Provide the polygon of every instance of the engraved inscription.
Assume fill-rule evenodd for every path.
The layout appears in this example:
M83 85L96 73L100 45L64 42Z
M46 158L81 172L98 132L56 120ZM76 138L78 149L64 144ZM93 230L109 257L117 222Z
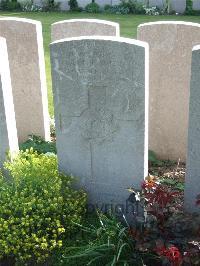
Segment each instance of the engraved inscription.
M141 84L128 79L121 78L115 86L109 90L110 106L109 106L112 111L115 115L116 119L117 119L125 121L136 121L140 120L142 115L144 115L139 111L144 108L143 103L143 101L141 101L142 95L141 95L143 92L141 88L145 86Z
M114 119L114 115L104 108L102 108L97 111L96 110L88 109L82 116L82 121L80 126L82 137L91 141L100 139L98 140L104 141L109 138L118 130L119 126L117 123L116 119Z
M81 119L80 128L82 137L90 141L104 141L110 139L113 135L119 128L119 126L117 122L113 113L108 109L107 104L107 92L106 94L107 89L106 87L98 86L91 86L88 90L88 102L89 108L82 114Z
M124 121L128 121L139 120L140 118L137 113L137 109L140 104L138 95L135 92L135 88L142 85L138 84L131 85L125 88L119 85L123 85L123 81L119 82L118 86L110 88L110 86L96 85L88 85L87 89L83 89L87 91L87 104L85 104L85 109L80 113L76 115L73 111L71 112L63 106L63 111L65 108L65 114L63 118L59 118L60 122L60 129L63 133L70 134L76 127L78 122L78 129L84 139L90 142L100 143L105 141L109 141L113 138L115 133L120 129L120 120ZM123 91L123 94L120 92ZM86 95L86 91L84 94Z

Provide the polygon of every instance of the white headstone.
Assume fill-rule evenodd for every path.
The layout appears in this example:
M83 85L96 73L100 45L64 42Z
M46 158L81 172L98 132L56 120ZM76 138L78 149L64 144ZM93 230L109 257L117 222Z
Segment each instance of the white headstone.
M11 84L9 67L8 58L7 52L6 41L4 38L0 38L0 168L1 168L6 158L6 154L8 151L13 152L17 152L18 148L18 143L16 126L14 108L13 101Z
M80 185L89 192L89 201L101 209L116 208L120 204L124 211L129 192L125 189L132 186L139 188L144 178L147 174L147 149L148 75L148 44L131 39L108 37L82 37L55 42L50 45L51 52L53 87L55 110L55 115L59 169L63 172L71 174L80 178Z
M102 20L94 19L69 19L71 20L66 20L57 22L51 25L51 34L52 42L55 41L66 38L85 36L112 36L119 37L120 33L120 31L119 24L114 22Z
M157 22L138 25L138 40L149 42L150 54L150 80L149 97L150 101L149 106L149 149L154 151L162 159L178 160L185 161L186 157L188 119L189 97L189 92L191 69L191 65L192 47L200 42L200 24L185 22L171 21L165 21L161 22Z
M196 206L197 195L200 195L200 46L195 46L192 53L192 71L190 91L189 119L188 141L187 164L187 169L185 185L185 206L187 211L192 212L200 212L200 206Z
M8 51L8 55L10 66L11 79L15 111L17 128L19 141L21 142L27 139L29 134L39 135L48 140L50 135L49 122L47 92L45 71L43 47L42 27L39 21L17 18L12 18L4 17L0 19L0 36L6 38Z

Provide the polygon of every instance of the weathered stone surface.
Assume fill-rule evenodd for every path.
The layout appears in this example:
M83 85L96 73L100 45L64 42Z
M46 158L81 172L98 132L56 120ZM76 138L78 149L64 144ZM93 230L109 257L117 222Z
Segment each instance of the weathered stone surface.
M55 114L59 167L61 171L80 177L80 183L89 193L89 199L92 204L98 204L99 208L105 209L105 204L113 207L119 204L124 205L130 193L125 190L132 185L139 187L143 179L147 174L147 131L148 75L148 45L142 42L121 38L101 37L65 39L51 44L51 52L53 87L55 110Z
M190 87L190 95L189 114L189 118L188 141L187 164L187 169L185 187L185 206L188 212L193 212L197 211L200 212L200 207L195 205L197 195L200 195L200 46L195 46L192 53L192 71Z
M181 22L157 22L155 23L151 23L143 24L138 27L138 39L149 43L150 49L150 80L149 97L150 101L149 112L149 148L157 153L160 158L175 160L180 159L185 162L186 156L187 135L188 123L189 89L191 70L191 61L192 47L200 42L200 24Z
M41 22L18 18L9 18L5 17L0 19L0 36L5 37L7 41L8 53L9 60L14 103L18 136L20 142L26 140L29 134L35 134L45 138L45 139L49 139L49 120L47 98L47 91L45 74L45 70L43 48L42 29Z
M15 117L13 101L11 84L9 67L8 58L7 52L6 41L4 38L0 38L0 168L1 168L6 157L6 154L8 151L15 152L18 150L18 144Z
M120 34L119 24L109 21L94 19L72 19L70 20L66 20L57 22L51 25L51 35L52 41L56 41L61 39L74 37L87 36L117 36L117 38Z

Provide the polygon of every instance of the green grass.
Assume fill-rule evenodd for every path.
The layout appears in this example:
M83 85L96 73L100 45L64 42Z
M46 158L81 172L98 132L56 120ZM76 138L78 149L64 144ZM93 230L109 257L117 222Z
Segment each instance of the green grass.
M42 22L43 29L45 56L46 69L48 89L49 109L50 114L53 115L53 104L52 91L51 80L50 59L49 54L50 32L50 28L51 24L57 21L66 19L79 18L90 18L103 19L118 22L120 25L121 36L126 37L132 38L136 38L137 26L142 23L151 22L161 20L179 20L200 23L200 16L156 16L134 15L125 15L103 14L96 14L80 13L64 12L36 13L30 13L20 12L16 13L12 12L0 12L0 16L11 16L20 17L38 20Z

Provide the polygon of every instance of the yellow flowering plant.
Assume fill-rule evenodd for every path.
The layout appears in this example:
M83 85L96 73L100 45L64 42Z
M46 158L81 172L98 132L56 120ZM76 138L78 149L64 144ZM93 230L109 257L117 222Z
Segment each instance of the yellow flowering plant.
M71 233L74 228L74 224L80 222L82 216L85 211L86 201L86 195L83 191L73 190L72 185L73 178L69 176L64 176L58 172L56 156L49 156L42 154L38 154L31 149L21 153L11 161L5 162L5 168L8 172L11 178L6 178L0 173L0 259L11 258L19 265L25 265L25 263L34 261L39 262L43 261L51 254L54 249L62 246L63 235Z

